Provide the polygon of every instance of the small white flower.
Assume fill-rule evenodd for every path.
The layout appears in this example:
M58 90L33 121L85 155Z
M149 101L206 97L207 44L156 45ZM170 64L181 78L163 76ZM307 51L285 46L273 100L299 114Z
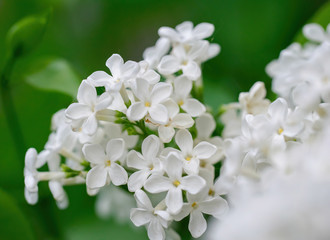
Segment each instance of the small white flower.
M182 177L183 164L177 153L169 153L165 163L164 169L168 177L163 176L155 174L149 177L145 184L145 188L148 192L153 193L167 192L165 200L166 205L170 213L177 214L181 209L183 205L182 190L184 190L192 194L198 193L206 184L204 179L199 176L195 175L186 176Z
M155 46L147 48L144 52L143 55L143 59L147 62L148 62L150 68L155 70L159 63L161 58L166 54L167 54L170 48L170 41L166 38L159 38L156 43Z
M251 88L248 92L240 93L239 98L239 103L241 104L242 108L246 114L252 114L254 115L264 113L266 112L270 102L267 98L265 100L266 92L265 86L263 82L256 82Z
M162 58L158 66L158 70L161 74L168 75L172 74L181 70L182 70L184 76L193 81L196 81L201 75L201 70L199 65L202 60L206 58L208 52L209 44L208 42L203 40L195 43L190 47L188 51L181 45L177 46L172 50L171 55L167 55Z
M160 160L157 156L161 148L161 144L158 138L154 135L151 135L144 139L142 146L142 155L134 150L130 151L127 157L127 166L133 168L138 169L138 171L134 172L130 177L128 181L128 187L129 191L134 192L142 188L150 174L157 173L162 174L162 166Z
M180 213L174 216L174 220L179 221L190 214L190 218L188 228L193 237L196 238L200 237L207 229L207 223L202 213L214 216L214 217L219 218L228 210L228 205L226 201L222 198L220 196L216 196L211 198L208 197L208 189L204 188L202 191L195 195L187 193L187 198L188 202L184 204Z
M146 193L141 190L137 190L134 195L137 203L138 208L131 209L130 217L132 222L137 226L147 225L148 237L152 240L165 240L165 233L164 228L168 228L168 223L171 219L170 214L166 211L157 209L153 207Z
M125 64L121 56L117 54L113 54L106 62L106 66L110 69L112 76L102 71L97 71L92 74L87 78L96 86L104 86L107 91L114 92L118 92L122 88L122 84L125 83L132 78L135 78L139 71L139 66L136 62L132 61L127 61Z
M196 143L203 141L206 141L212 144L217 147L216 153L208 159L204 160L203 162L207 165L214 164L221 160L223 158L224 154L224 144L222 138L218 136L212 137L212 133L213 133L216 127L216 123L214 119L211 114L207 113L204 113L204 114L197 118L196 121L197 137L195 140Z
M38 199L38 175L36 163L37 163L37 152L34 148L30 148L26 153L25 158L24 177L25 189L24 191L27 202L32 205L37 203Z
M180 129L186 129L192 127L194 123L194 121L189 114L185 113L179 113L180 110L177 104L171 99L169 99L169 100L163 103L164 104L168 111L169 119L167 123L163 125L158 126L158 131L160 139L165 143L166 143L170 142L175 134L175 128Z
M112 139L107 144L105 152L102 146L98 144L86 144L83 148L83 152L87 160L92 163L92 168L87 174L86 183L87 187L93 189L102 187L111 182L116 186L126 184L128 177L127 173L123 167L115 162L120 159L124 151L124 141L121 139Z
M177 25L175 29L173 29L169 27L161 27L158 32L158 33L161 37L165 37L170 39L172 42L177 43L190 43L195 41L204 39L211 36L213 34L214 30L214 25L209 23L201 23L193 27L193 23L189 21L186 21L182 23L178 25Z
M216 152L217 148L213 145L205 141L198 143L194 148L193 144L193 140L191 135L189 131L184 129L178 131L175 137L175 141L179 147L182 153L181 159L182 159L184 169L187 174L198 174L200 165L200 160L210 158Z
M149 84L146 80L142 79L136 79L136 87L133 91L136 97L140 100L132 104L127 111L127 117L132 121L136 121L140 120L149 114L151 118L155 123L164 124L168 121L168 114L167 110L165 106L161 104L164 101L171 95L172 91L172 87L170 84L161 82L153 86L151 90Z
M104 93L98 97L95 87L94 87L85 80L81 84L79 88L77 97L78 103L74 103L70 105L66 111L66 116L70 119L75 123L75 127L81 126L83 132L89 135L95 134L98 124L96 116L98 112L105 109L110 105L112 101L112 97L108 93Z
M64 189L63 190L63 186L60 182L60 181L55 180L51 180L50 182L49 180L49 187L52 194L54 198L59 209L63 209L67 208L69 204L68 197Z
M184 76L180 76L174 80L174 89L173 98L182 109L193 117L195 117L199 116L205 112L206 110L205 106L196 99L190 97L190 93L192 88L192 82Z
M303 33L307 39L320 43L324 41L330 41L330 25L329 23L327 27L325 32L323 28L323 27L318 24L314 23L309 23L311 24L306 24L303 28Z

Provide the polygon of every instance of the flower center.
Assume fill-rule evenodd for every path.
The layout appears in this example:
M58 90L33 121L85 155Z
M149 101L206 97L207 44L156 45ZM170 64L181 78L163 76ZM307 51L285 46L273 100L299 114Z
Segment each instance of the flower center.
M283 128L279 128L278 131L277 131L280 136L283 132L284 131Z
M185 158L186 161L190 161L192 158L192 156L191 155L187 155Z
M180 183L178 180L175 180L173 183L174 186L177 187L181 184Z
M151 105L151 103L147 101L146 103L145 101L145 107L150 107Z
M111 161L109 160L106 161L106 166L109 167L111 166Z
M182 60L182 65L186 66L188 63L187 59L186 61L185 59L183 62Z
M198 206L196 202L193 202L191 206L194 208L197 208Z
M214 196L215 192L214 193L213 189L209 189L208 195L210 196Z
M181 99L178 103L179 106L182 106L184 103L183 99L182 101Z

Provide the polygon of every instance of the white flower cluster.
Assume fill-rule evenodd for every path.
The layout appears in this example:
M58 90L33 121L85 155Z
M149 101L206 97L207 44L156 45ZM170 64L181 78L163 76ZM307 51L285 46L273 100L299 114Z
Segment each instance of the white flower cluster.
M267 71L273 79L273 89L280 97L273 102L265 99L266 92L263 83L256 83L249 92L240 94L238 103L229 104L224 107L226 111L222 116L222 120L225 124L223 135L224 139L225 159L221 170L220 177L216 184L216 189L224 191L231 204L231 210L221 223L215 223L207 239L217 239L221 238L238 240L261 239L329 239L330 233L328 226L330 215L328 204L330 197L330 163L329 159L330 129L330 73L329 68L330 58L329 25L326 33L318 24L309 24L304 27L303 31L306 37L312 41L302 46L296 42L281 52L279 59L273 61L267 67Z
M44 150L38 154L34 148L27 150L25 162L25 195L28 202L34 205L38 200L38 181L49 181L49 187L60 209L68 206L68 198L63 186L75 184L86 184L88 195L94 195L109 185L120 186L135 195L137 207L130 210L130 219L137 226L145 225L150 239L165 239L165 231L174 233L170 224L190 215L189 230L193 237L199 237L206 231L207 224L203 214L219 217L227 210L227 202L214 190L215 166L223 157L222 138L212 136L216 126L215 121L211 114L207 113L204 104L194 96L200 94L202 81L201 64L219 53L220 49L219 45L210 43L204 39L210 37L214 30L214 25L207 23L202 23L194 27L191 22L184 22L175 28L163 27L159 29L160 38L153 47L146 49L143 55L144 60L140 62L129 61L125 62L117 53L113 55L105 62L110 72L98 71L90 75L87 79L82 81L77 94L77 102L71 104L67 109L57 112L52 119L52 131ZM102 214L102 209L109 209L105 199L110 195L104 193L98 211ZM37 171L47 163L49 171ZM121 202L109 196L111 202Z
M282 51L279 58L267 65L267 72L273 79L273 90L280 97L272 102L266 98L266 89L262 82L256 82L248 92L240 93L238 102L225 105L221 108L221 118L216 119L209 113L201 98L202 85L201 64L219 53L220 47L203 39L210 37L214 30L213 24L202 23L194 27L191 22L184 22L175 28L163 27L159 29L160 38L153 47L146 49L141 62L125 61L116 53L105 62L111 74L101 71L95 72L82 82L78 91L77 102L55 114L52 120L52 133L43 151L38 154L35 149L28 149L25 161L25 195L28 202L34 204L38 199L38 182L46 180L59 207L64 209L68 204L68 198L62 186L73 184L86 184L88 194L95 195L101 190L97 210L103 217L110 211L109 202L116 204L117 208L130 208L130 219L137 226L146 226L150 239L164 239L168 236L176 237L175 224L189 215L188 229L193 237L199 237L208 229L204 214L223 220L219 227L216 222L208 238L243 239L329 239L330 235L327 224L330 220L330 211L322 211L322 207L326 208L330 198L330 165L328 147L330 143L330 67L330 26L326 32L316 23L304 26L304 34L311 41L302 46L296 42ZM119 186L134 195L137 207L131 207L131 199L119 196L112 185ZM221 139L217 126L220 120L224 126ZM44 164L48 165L49 172L38 171ZM223 195L227 197L231 207L228 212L228 204ZM283 222L283 215L289 213L287 220ZM313 218L304 222L307 215Z

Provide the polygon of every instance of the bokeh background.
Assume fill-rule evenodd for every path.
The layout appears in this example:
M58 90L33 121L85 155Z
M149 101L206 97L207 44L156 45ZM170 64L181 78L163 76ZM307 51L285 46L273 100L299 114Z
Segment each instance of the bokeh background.
M39 203L35 206L29 206L25 201L23 193L24 187L23 171L24 163L24 153L28 147L35 147L38 151L42 150L50 132L50 120L53 113L62 108L66 107L73 101L72 97L59 92L39 90L26 82L29 76L38 70L43 62L53 59L64 59L69 65L73 74L81 81L96 70L106 70L105 61L114 53L118 53L126 60L141 61L144 48L154 45L158 37L157 30L162 26L173 27L186 20L190 20L197 24L201 22L209 22L215 24L215 31L210 41L221 44L221 54L203 65L206 103L214 108L224 103L236 100L240 91L247 91L255 81L264 81L269 90L271 86L270 78L265 74L265 66L273 59L277 58L281 50L289 45L304 25L326 1L320 0L165 0L0 0L0 70L4 63L5 43L6 33L15 22L29 15L41 14L52 7L52 11L46 31L40 44L33 52L18 61L13 70L10 85L13 101L23 135L22 143L24 147L15 147L2 106L0 104L0 239L66 239L70 240L81 239L146 239L144 228L137 230L129 224L116 222L115 219L101 220L95 214L94 204L95 198L87 196L84 186L66 188L71 202L67 210L58 210L46 183L39 184ZM49 77L44 76L45 85Z

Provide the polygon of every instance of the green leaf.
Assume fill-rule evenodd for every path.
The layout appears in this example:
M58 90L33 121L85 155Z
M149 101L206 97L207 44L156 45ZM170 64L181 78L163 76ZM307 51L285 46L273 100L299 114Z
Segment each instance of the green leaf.
M0 213L1 211L0 218L0 239L4 239L29 240L35 239L30 227L30 225L28 221L20 210L12 197L0 189Z
M330 22L330 2L327 2L315 13L311 19L309 19L307 23L316 23L320 24L325 29ZM307 40L304 36L302 32L302 30L301 29L295 38L295 42L297 42L303 44L306 42L307 42Z
M7 58L16 57L20 57L32 51L40 43L45 31L51 11L49 10L47 13L40 16L29 16L22 19L13 25L9 30L7 34L6 41Z
M30 71L25 77L27 83L34 87L38 88L42 90L59 92L70 96L76 99L78 89L80 82L80 78L71 66L66 60L60 59L53 60L44 60L40 62L35 64L34 70Z

